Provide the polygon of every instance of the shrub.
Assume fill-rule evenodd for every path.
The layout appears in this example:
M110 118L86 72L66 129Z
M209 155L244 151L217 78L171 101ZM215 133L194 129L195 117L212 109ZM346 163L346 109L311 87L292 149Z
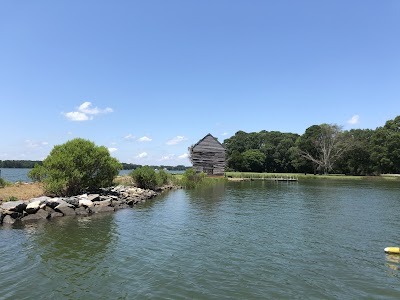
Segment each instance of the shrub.
M157 185L157 176L155 170L148 166L143 166L145 167L140 167L131 172L130 175L132 177L136 184L139 188L148 189L154 189Z
M157 182L159 186L165 185L169 183L170 179L170 175L165 171L162 169L157 173L156 174L157 178Z
M12 185L12 183L7 181L2 178L0 178L0 188L4 188L4 187Z
M202 172L200 173L196 173L195 169L191 168L185 171L182 178L182 185L186 188L195 188L200 186L203 185L209 184L211 181L207 176L206 174Z
M75 195L112 185L113 180L122 167L118 160L110 156L108 149L103 146L96 146L93 142L80 138L76 138L65 143L54 147L47 158L43 162L43 166L36 165L28 175L32 180L43 180L45 192L49 195L64 196L68 196Z
M42 165L36 164L35 164L33 169L28 173L28 177L30 178L35 182L41 182L44 180L46 172L45 173L45 169Z

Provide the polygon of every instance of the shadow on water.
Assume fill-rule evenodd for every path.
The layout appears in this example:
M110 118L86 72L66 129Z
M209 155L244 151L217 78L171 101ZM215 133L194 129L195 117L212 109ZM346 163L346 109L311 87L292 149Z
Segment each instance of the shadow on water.
M45 222L18 225L13 228L24 231L30 249L26 249L28 264L34 262L32 273L30 280L21 292L25 293L29 292L29 297L36 298L49 299L97 297L99 288L105 277L109 276L108 258L115 249L117 238L114 220L114 214L107 213L85 217L64 217ZM49 291L48 284L54 285L48 295L34 295L43 289ZM24 293L23 295L15 295L24 298Z

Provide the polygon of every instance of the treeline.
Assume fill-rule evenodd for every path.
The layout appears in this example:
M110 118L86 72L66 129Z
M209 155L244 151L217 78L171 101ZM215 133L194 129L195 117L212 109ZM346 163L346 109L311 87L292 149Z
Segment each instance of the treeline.
M184 171L191 167L187 167L183 165L171 166L160 165L160 166L155 165L151 165L150 168L155 169L166 169L170 171ZM128 163L122 163L122 166L124 170L134 170L138 168L142 168L143 166L143 165Z
M241 131L224 141L227 155L227 170L246 172L263 172L318 173L332 173L358 175L375 175L387 173L400 173L400 115L393 120L387 121L384 126L374 129L354 129L347 131L343 131L340 126L332 124L313 125L306 129L305 133L301 135L276 131L264 131L248 133Z
M0 159L0 168L32 168L37 164L42 165L42 161L22 160L7 160L1 161ZM189 167L183 166L185 165L171 166L166 166L163 165L159 166L150 166L151 168L156 169L167 169L171 171L184 171ZM129 163L122 163L122 166L124 170L133 170L137 168L142 167L142 165L135 164Z
M7 160L1 161L0 159L0 168L33 168L35 164L37 164L41 165L42 163L42 161L23 160Z

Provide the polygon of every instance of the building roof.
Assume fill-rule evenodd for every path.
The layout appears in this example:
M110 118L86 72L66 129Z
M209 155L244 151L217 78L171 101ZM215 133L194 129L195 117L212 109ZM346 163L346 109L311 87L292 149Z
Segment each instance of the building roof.
M219 142L217 138L216 138L212 135L210 133L208 134L204 137L191 147L193 149L202 142L208 137L212 137L210 138L214 139L225 151L225 147L222 145L223 144Z

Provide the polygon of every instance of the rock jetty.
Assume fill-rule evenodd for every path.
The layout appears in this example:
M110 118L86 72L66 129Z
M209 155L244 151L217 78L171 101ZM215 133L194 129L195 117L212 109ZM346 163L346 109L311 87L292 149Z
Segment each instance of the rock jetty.
M143 189L135 187L125 186L120 185L113 187L99 189L98 193L90 194L85 194L69 197L61 197L53 198L44 196L27 200L10 201L2 203L0 207L0 224L12 224L18 221L23 222L50 219L65 216L73 216L77 215L86 216L97 213L113 211L124 208L132 207L137 204L153 198L164 190L176 188L173 186L165 186L157 191Z

